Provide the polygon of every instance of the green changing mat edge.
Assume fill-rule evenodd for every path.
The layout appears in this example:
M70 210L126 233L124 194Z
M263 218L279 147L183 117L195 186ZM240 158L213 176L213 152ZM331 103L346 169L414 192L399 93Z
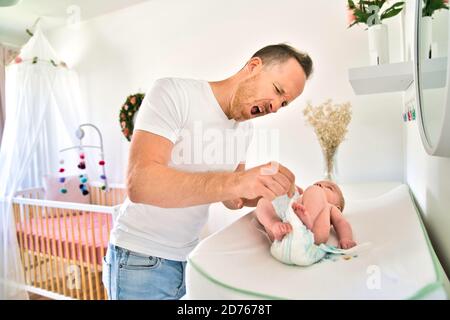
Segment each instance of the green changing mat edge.
M435 273L436 281L427 285L420 289L413 295L407 298L407 300L418 300L423 299L427 295L431 293L440 288L442 288L446 295L447 300L449 297L449 293L445 288L443 280L447 278L443 270L439 260L436 254L432 245L419 210L419 207L411 190L408 185L408 189L410 197L413 202L413 205L417 216L420 223L421 228L427 244L428 250L431 256Z
M221 286L227 289L241 293L251 295L256 297L261 298L272 300L290 300L287 298L272 296L268 295L251 291L234 287L218 280L211 276L205 271L196 264L195 264L191 258L188 258L188 262L193 268L207 279L212 282Z

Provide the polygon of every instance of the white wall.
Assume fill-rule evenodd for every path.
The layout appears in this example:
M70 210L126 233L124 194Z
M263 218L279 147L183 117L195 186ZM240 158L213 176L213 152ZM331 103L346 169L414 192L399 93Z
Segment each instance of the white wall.
M322 176L322 158L319 146L311 128L306 126L302 114L302 109L309 98L316 105L331 97L337 102L352 101L353 116L348 135L339 152L340 181L345 182L385 180L403 180L401 101L401 94L388 94L373 96L355 96L347 79L348 67L361 66L368 64L367 35L362 26L346 29L346 1L317 0L313 1L282 0L278 1L258 0L237 0L219 1L197 0L153 0L85 22L78 29L66 28L55 30L49 37L56 49L67 63L79 72L83 95L89 109L90 121L98 125L104 134L108 170L111 181L123 181L129 144L121 134L118 119L119 108L128 94L148 89L156 78L168 76L199 78L210 80L223 79L235 73L257 49L269 44L286 42L310 53L315 63L315 72L302 95L288 108L279 113L255 121L256 127L279 130L280 142L280 161L294 171L299 185L305 186ZM397 17L388 22L390 29L391 61L399 61L401 57L399 24L401 20ZM256 158L256 148L253 143L247 164L254 165L270 159Z

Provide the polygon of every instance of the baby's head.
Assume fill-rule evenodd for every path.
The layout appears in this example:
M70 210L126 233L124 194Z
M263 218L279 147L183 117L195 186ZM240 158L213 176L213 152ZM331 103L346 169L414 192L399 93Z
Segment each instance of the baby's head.
M327 199L328 202L334 205L342 212L343 212L345 204L345 201L341 190L336 183L326 180L322 180L324 181L319 181L315 183L314 184L324 189Z

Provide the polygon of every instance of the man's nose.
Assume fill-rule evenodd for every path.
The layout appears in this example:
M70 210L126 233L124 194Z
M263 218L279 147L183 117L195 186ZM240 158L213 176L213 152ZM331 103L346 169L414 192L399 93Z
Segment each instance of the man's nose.
M276 113L281 107L281 102L275 102L275 101L270 104L270 110L272 113Z

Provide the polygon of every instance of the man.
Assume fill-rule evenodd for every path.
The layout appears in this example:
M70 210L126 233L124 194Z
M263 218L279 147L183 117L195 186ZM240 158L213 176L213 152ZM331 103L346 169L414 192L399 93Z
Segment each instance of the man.
M302 93L306 81L312 71L312 62L309 56L285 44L267 46L256 52L241 70L229 78L216 82L210 82L188 79L167 78L158 80L145 98L140 109L131 143L127 181L128 196L115 222L103 268L103 280L110 299L178 299L185 294L184 274L187 256L198 242L198 236L207 219L209 204L221 201L230 209L237 209L247 206L255 207L261 197L271 200L286 193L293 194L295 178L291 171L280 164L268 164L250 169L245 169L245 152L250 142L252 127L248 120L276 112L287 105ZM230 144L245 141L245 151L239 152L229 162ZM212 149L217 156L212 161L205 156ZM234 139L223 138L229 132L238 133ZM212 136L214 141L213 148L209 143L205 136Z

